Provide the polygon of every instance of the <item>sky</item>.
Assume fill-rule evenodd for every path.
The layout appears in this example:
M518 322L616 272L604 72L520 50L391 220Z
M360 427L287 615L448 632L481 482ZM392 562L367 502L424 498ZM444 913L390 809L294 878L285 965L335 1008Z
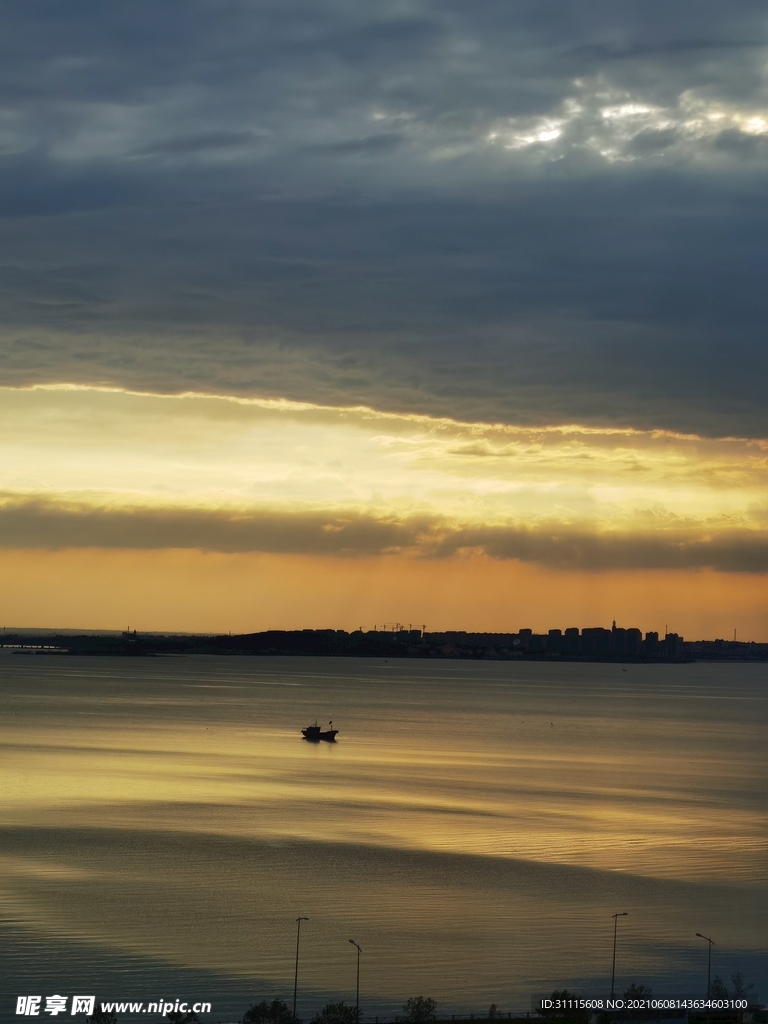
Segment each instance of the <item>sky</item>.
M470 4L444 0L173 0L116 5L92 0L29 0L0 7L0 450L0 619L7 626L216 630L426 624L428 629L542 629L611 624L768 641L768 377L767 313L768 13L759 2L491 0Z

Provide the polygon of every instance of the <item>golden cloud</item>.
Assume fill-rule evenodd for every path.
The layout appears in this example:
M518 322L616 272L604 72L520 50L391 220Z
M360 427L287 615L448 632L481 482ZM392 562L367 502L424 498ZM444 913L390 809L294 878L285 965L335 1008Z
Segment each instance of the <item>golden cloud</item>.
M5 499L0 506L0 547L55 549L69 548L184 549L224 552L258 552L348 556L405 554L428 558L470 553L536 563L552 568L574 570L710 568L728 572L768 572L768 530L703 532L689 525L647 532L596 532L588 523L573 525L543 521L530 526L463 524L435 516L377 516L352 510L296 511L285 509L261 509L248 512L196 508L114 507L60 502L35 497Z
M443 557L467 551L570 569L713 567L723 571L760 572L768 570L768 443L762 439L705 439L693 435L560 425L525 428L292 403L195 395L163 396L81 387L5 389L0 414L0 544L7 547L164 548L347 555L406 553L419 557Z

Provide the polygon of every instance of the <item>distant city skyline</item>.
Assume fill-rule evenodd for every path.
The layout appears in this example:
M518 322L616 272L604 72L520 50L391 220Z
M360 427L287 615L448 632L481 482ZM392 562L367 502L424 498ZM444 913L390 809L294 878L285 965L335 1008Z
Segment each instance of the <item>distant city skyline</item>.
M134 658L160 655L323 656L386 658L501 660L533 659L554 662L559 660L682 663L694 661L768 661L768 643L739 642L734 639L687 639L674 632L645 632L636 627L620 627L614 622L611 627L553 628L539 634L528 628L500 632L457 630L434 631L397 624L391 629L327 629L269 630L239 634L141 633L137 630L64 632L3 629L0 639L0 654L48 656L105 656Z

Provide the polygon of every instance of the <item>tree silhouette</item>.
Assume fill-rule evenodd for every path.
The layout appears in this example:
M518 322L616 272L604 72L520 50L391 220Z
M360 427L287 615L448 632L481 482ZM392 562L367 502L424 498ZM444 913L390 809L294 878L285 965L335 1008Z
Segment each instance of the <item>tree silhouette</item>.
M406 1020L415 1024L423 1024L427 1022L435 1020L436 1014L437 1004L435 1000L419 996L408 999L403 1007L403 1012Z
M719 975L715 975L710 984L709 996L713 999L729 999L729 994L728 990L722 979Z
M633 982L623 994L623 1000L646 999L652 995L652 989L648 986L642 984L637 985Z
M566 1008L564 1009L543 1009L540 1011L541 1015L565 1024L587 1024L590 1015L590 1011ZM554 1001L561 1001L563 1002L579 998L574 994L563 988L563 990L554 990L550 997Z
M100 1005L97 1004L92 1015L86 1018L87 1024L117 1024L117 1017L113 1012L103 1010Z
M355 1007L348 1005L343 1001L336 1003L329 1003L323 1008L321 1012L314 1017L312 1024L357 1024L357 1011Z
M732 991L733 998L744 998L754 987L754 983L747 984L745 978L739 970L731 975Z
M263 1001L250 1007L243 1016L242 1024L293 1024L294 1020L292 1012L282 999L273 999L271 1003Z
M745 998L750 991L754 988L754 983L746 983L746 979L740 971L736 971L731 977L732 990L730 991L719 975L716 974L710 985L710 997L714 999Z
M645 985L632 983L623 993L623 999L626 1001L647 999L652 993L651 987ZM636 1008L625 1011L635 1020L645 1017L655 1017L657 1012L649 1008Z

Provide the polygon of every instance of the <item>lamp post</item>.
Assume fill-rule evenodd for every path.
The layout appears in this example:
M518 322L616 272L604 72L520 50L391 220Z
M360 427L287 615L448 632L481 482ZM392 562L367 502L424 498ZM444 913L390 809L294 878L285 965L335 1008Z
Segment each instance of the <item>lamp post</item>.
M628 916L628 912L620 912L612 915L614 922L614 930L613 953L612 969L611 992L611 998L615 998L615 974L616 954L617 932L617 920L619 916Z
M357 950L357 965L356 988L356 1022L359 1024L359 991L360 969L360 955L362 951L360 946L352 939L348 940Z
M303 917L301 916L296 919L297 925L297 941L296 948L295 971L293 1005L293 1019L296 1020L297 989L298 973L299 951L300 926L302 921L309 921L308 917Z
M696 933L696 937L702 938L708 942L708 959L707 982L707 998L709 998L710 994L711 957L711 947L715 944L713 940L700 933Z

